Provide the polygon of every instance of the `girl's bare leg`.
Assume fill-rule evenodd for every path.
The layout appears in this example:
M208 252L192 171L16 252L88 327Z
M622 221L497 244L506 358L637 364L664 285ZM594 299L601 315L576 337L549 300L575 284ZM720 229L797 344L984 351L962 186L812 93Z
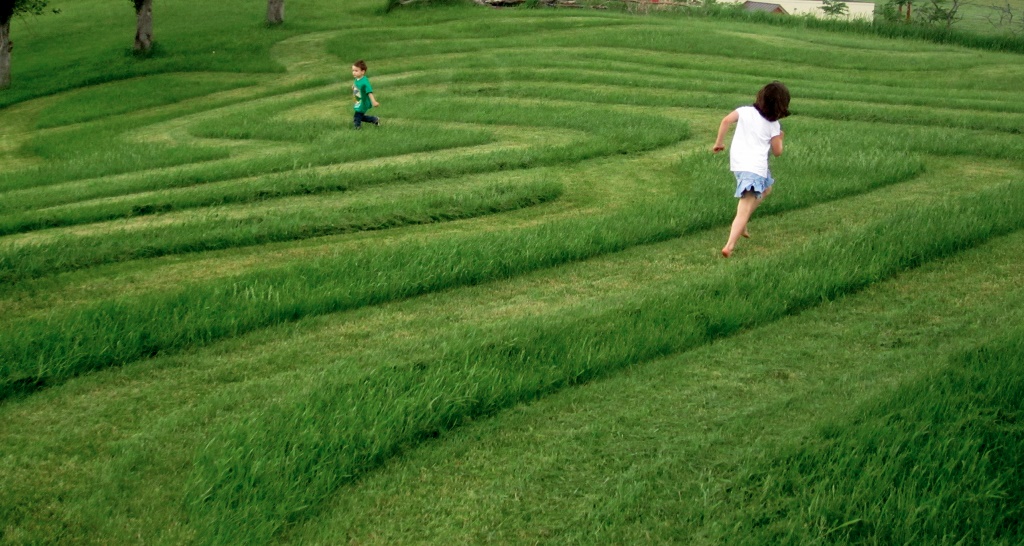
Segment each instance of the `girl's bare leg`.
M772 192L772 187L770 186L762 193L761 198L757 200L754 208L755 212L760 205L764 198L768 196ZM750 238L750 233L745 226L742 235L742 237L746 238ZM754 212L752 210L751 214Z
M738 239L745 233L747 224L752 214L759 204L758 198L751 192L745 194L739 199L736 216L732 224L728 241L721 251L724 257L730 257Z

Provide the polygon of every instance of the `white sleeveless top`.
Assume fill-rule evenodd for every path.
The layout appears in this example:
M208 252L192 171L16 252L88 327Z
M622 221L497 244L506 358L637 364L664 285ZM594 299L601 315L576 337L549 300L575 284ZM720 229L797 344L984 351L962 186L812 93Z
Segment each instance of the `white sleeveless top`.
M763 117L753 106L744 106L736 109L739 117L730 149L730 169L734 172L751 172L763 177L768 177L768 156L771 139L781 133L781 126L778 121L770 122Z

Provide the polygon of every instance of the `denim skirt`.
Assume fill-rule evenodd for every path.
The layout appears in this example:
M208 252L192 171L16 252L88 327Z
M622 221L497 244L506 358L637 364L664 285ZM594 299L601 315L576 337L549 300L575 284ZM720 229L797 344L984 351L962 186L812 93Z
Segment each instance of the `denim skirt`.
M735 194L736 199L742 197L745 192L753 192L758 199L762 198L765 191L773 185L774 181L769 171L768 177L763 177L755 173L742 171L733 172L737 182Z

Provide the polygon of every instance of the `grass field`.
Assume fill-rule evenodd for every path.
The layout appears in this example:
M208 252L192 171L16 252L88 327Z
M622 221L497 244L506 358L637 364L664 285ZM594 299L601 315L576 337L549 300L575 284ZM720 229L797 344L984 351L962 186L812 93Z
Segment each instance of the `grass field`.
M286 24L266 29L262 11L237 0L218 3L197 19L193 2L166 0L155 5L157 51L147 59L126 53L135 28L131 6L97 0L53 1L61 13L14 21L13 85L0 100L0 544L632 544L1020 544L1024 539L1023 383L1024 115L1021 55L867 34L674 14L637 15L599 10L494 10L468 6L384 10L384 0L289 1ZM793 94L784 156L772 161L777 189L758 211L732 259L719 257L735 208L727 157L709 152L720 119L774 78L786 82ZM349 65L367 60L384 125L352 130Z

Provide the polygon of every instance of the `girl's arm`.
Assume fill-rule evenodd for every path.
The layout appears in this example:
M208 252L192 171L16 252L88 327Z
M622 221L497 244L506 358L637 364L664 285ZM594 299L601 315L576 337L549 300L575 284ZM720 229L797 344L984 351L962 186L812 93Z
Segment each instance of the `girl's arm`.
M781 156L783 152L784 142L784 131L780 131L780 134L772 138L770 142L771 146L771 150L774 156L777 157Z
M724 150L724 138L730 127L738 121L738 111L734 110L724 117L721 121L716 141L713 147L713 152L715 153Z

